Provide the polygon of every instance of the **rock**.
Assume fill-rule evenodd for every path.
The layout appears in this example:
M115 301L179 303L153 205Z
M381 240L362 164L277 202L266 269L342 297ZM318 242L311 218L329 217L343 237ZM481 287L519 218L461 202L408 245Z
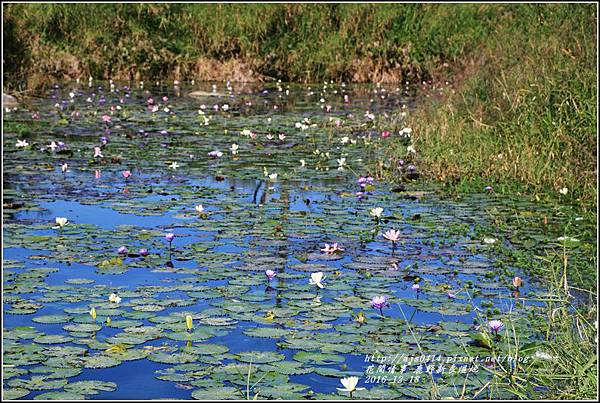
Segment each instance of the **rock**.
M188 96L197 98L214 97L223 97L227 96L226 94L215 92L198 91L194 91L190 93L189 92Z
M6 94L3 93L2 104L3 107L13 107L18 105L18 102L16 98L10 95Z

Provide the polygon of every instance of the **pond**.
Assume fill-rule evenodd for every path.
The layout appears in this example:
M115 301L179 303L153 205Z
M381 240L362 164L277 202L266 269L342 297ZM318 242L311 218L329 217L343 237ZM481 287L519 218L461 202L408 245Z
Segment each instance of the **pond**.
M447 201L431 190L408 180L405 190L372 178L368 169L381 155L389 134L374 130L373 120L415 107L412 88L323 84L310 87L275 83L261 86L208 83L182 86L88 82L59 84L37 95L27 104L5 114L4 158L3 387L6 399L247 399L343 399L353 397L385 399L427 399L434 382L443 398L474 394L490 380L495 366L489 359L502 348L509 325L517 329L523 345L541 339L534 319L545 307L539 300L545 291L520 268L497 264L495 250L508 242L481 231L477 225L488 220L482 207L505 204L486 190L457 201ZM411 151L397 169L409 179L418 177L419 166L411 162ZM358 389L350 393L339 380L358 376ZM410 146L410 129L390 134L404 137ZM524 284L514 287L512 277L519 276ZM512 397L499 389L493 397Z

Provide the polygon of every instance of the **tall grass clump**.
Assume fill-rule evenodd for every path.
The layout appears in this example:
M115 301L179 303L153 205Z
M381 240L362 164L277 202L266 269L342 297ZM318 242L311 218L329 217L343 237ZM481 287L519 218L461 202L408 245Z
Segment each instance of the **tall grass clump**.
M459 187L480 190L491 184L497 192L526 192L558 199L559 189L567 188L568 194L560 197L592 211L597 204L597 158L596 59L596 7L589 4L522 5L481 5L494 10L494 27L474 51L465 54L455 75L453 88L446 88L445 95L425 98L403 124L411 127L422 173L454 188ZM399 141L389 154L399 159L404 152Z

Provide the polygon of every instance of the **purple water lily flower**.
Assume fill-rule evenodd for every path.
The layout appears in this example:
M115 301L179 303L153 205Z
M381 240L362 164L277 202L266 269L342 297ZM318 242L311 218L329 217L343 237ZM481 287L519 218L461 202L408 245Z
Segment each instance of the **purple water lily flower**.
M488 326L492 332L493 331L497 336L498 333L504 326L503 322L499 320L492 320L488 322Z
M128 252L128 248L126 246L122 246L118 248L118 253L121 254L127 254Z
M417 292L417 293L421 291L421 288L419 284L413 284L411 288L413 291Z
M267 270L266 269L265 274L270 282L275 276L276 278L276 273L272 270Z
M374 309L379 309L382 317L384 316L383 311L383 306L384 308L387 304L387 297L385 296L377 296L372 298L371 303Z
M142 257L148 256L149 253L147 249L145 248L140 248L138 253L140 254L138 255L144 256Z
M165 235L165 239L169 242L172 242L175 236L176 235L172 233L168 233Z

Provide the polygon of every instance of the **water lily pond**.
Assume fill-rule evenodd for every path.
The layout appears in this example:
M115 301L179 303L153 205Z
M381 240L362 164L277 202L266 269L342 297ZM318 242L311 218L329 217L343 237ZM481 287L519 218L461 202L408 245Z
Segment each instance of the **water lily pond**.
M533 346L543 338L535 318L546 308L540 300L545 291L520 268L498 264L496 250L510 242L480 229L479 224L489 220L483 207L506 205L488 190L451 202L419 184L409 128L385 134L374 129L373 123L398 110L415 108L410 88L335 85L299 86L279 84L240 86L223 83L197 85L134 85L90 82L58 84L4 115L3 396L8 399L250 399L428 399L434 383L441 397L513 397L506 391L486 386L500 366L516 366L504 354L510 335L518 334L520 346ZM390 136L404 136L408 153L397 162L399 174L406 176L406 187L397 187L375 179L370 169ZM188 96L191 91L205 91L194 97Z

